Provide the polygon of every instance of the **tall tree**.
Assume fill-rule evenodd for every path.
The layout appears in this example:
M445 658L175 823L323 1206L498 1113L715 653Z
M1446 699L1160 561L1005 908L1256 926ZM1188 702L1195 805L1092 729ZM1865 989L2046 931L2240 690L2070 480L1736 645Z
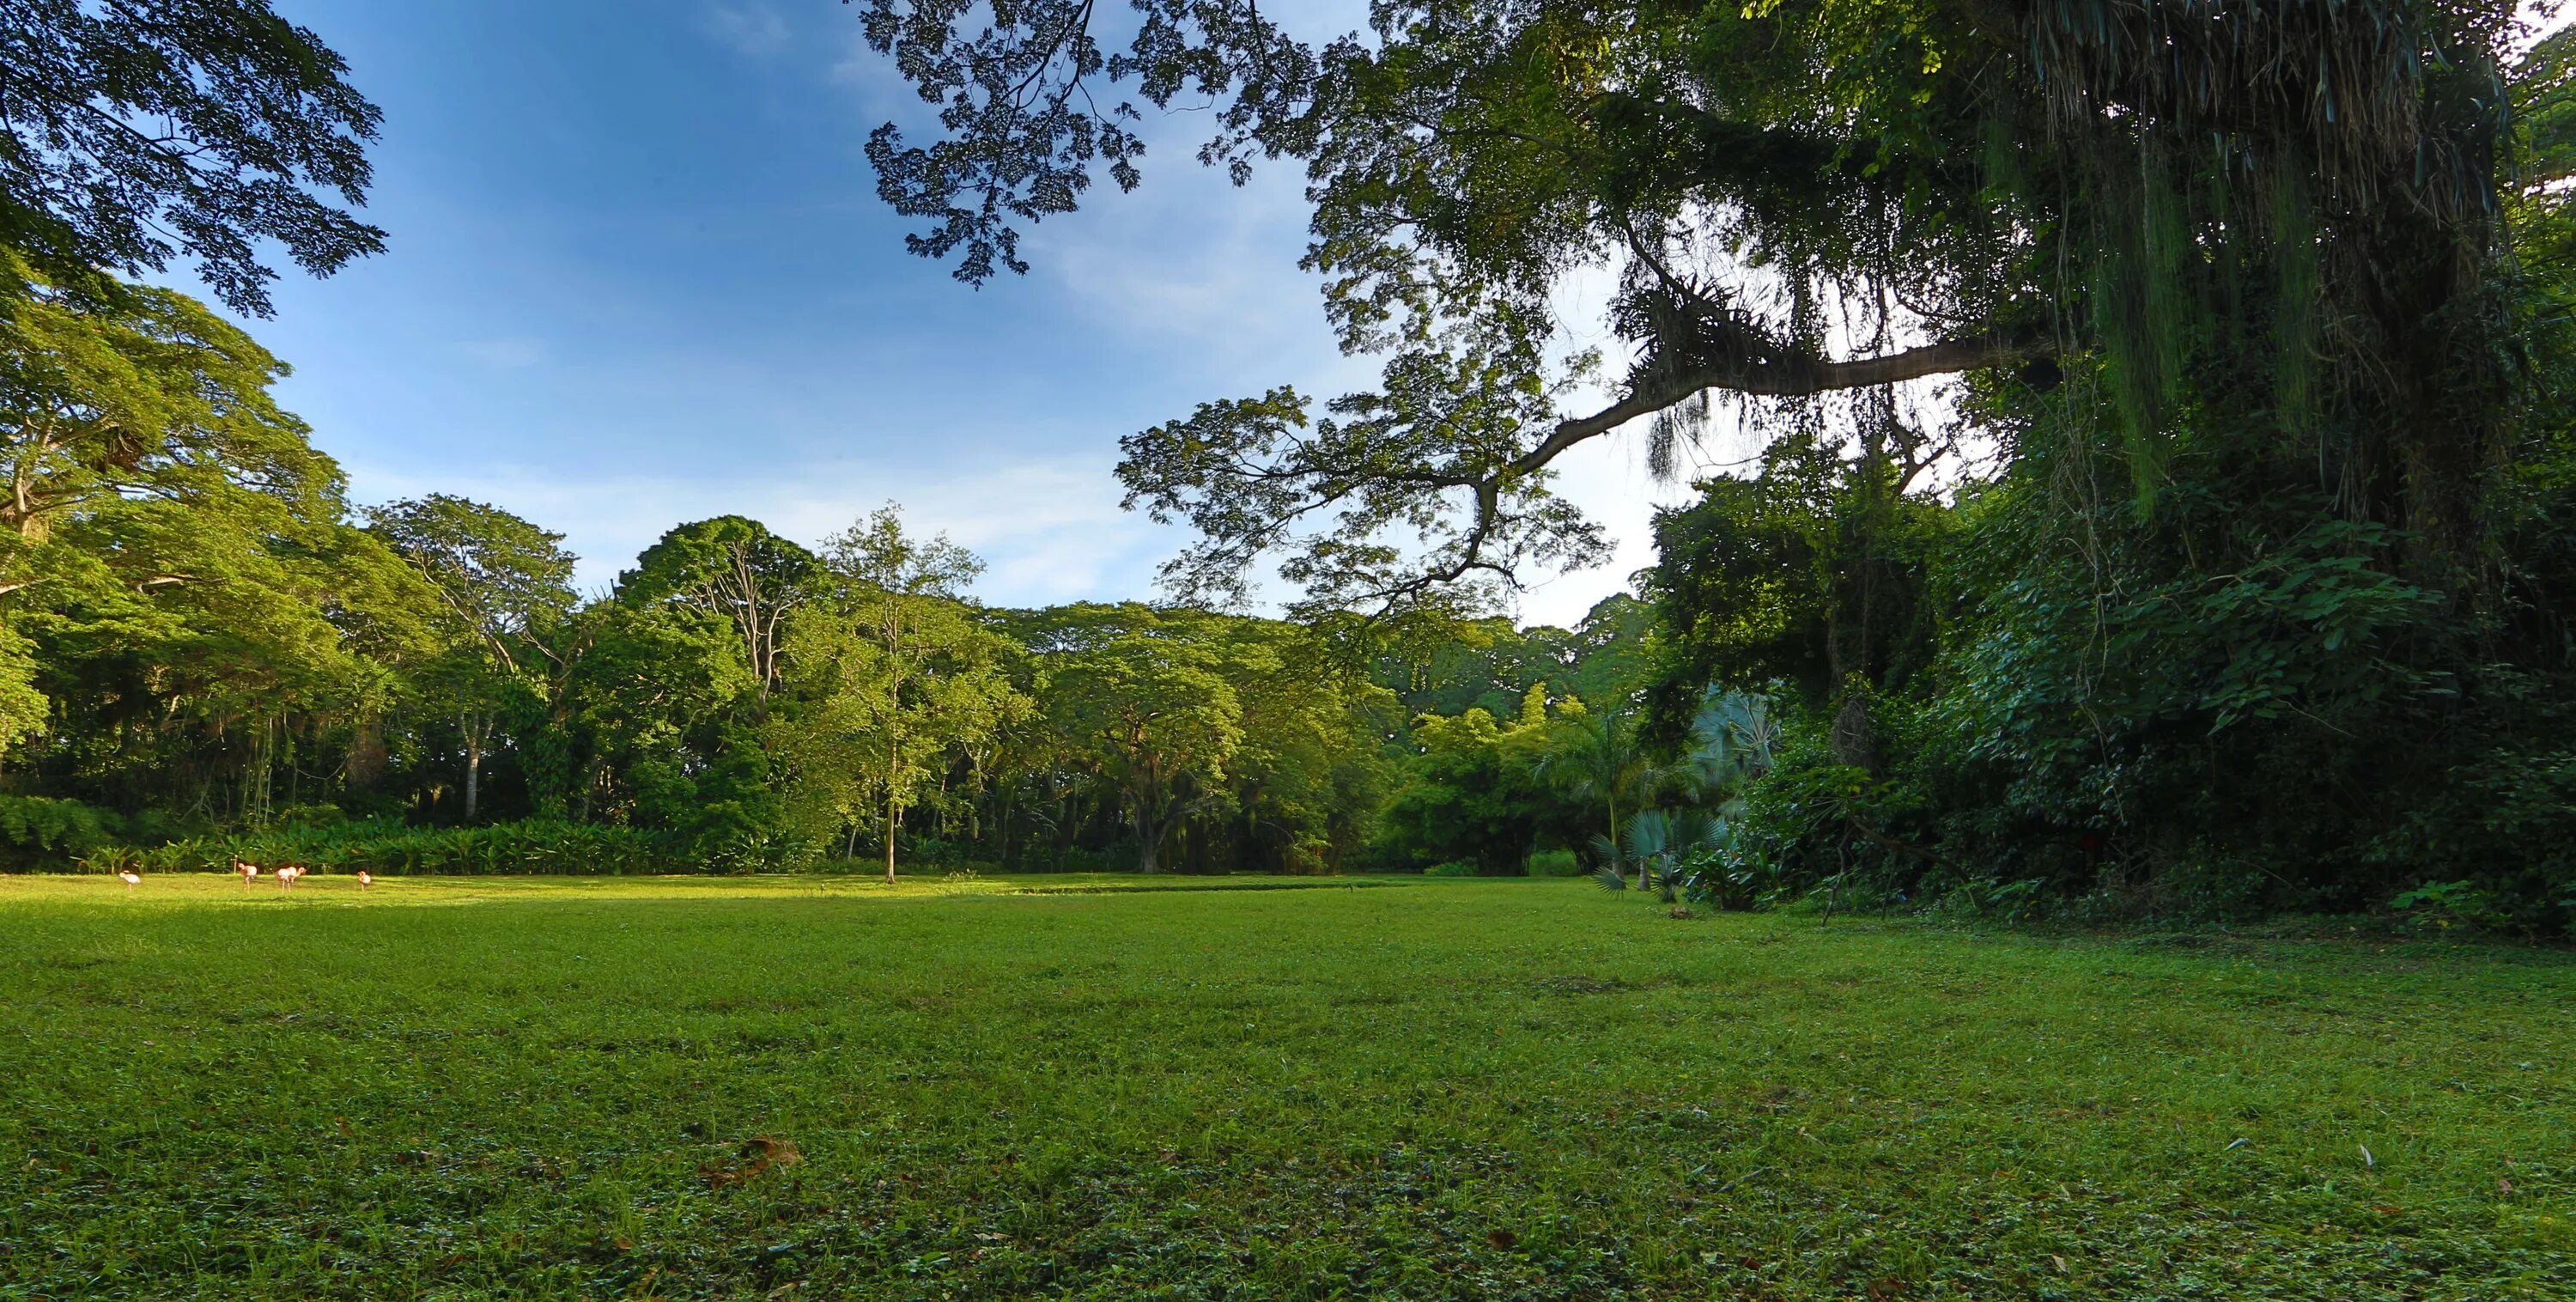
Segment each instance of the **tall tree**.
M0 524L21 544L40 543L63 516L119 499L195 502L241 491L257 491L310 503L337 489L337 471L309 445L309 427L278 408L267 390L288 368L243 332L184 295L149 287L121 286L110 302L68 293L6 251L0 251L0 272L18 275L27 292L0 301L0 437L8 458L8 487L0 502Z
M273 272L258 260L258 245L272 240L303 268L320 276L382 248L384 233L352 216L371 179L364 146L375 137L381 113L343 80L347 65L314 34L277 16L268 0L0 0L0 245L16 248L53 286L113 292L99 270L162 271L174 255L194 259L196 274L236 311L266 316Z
M1222 784L1243 740L1243 704L1230 670L1241 670L1244 658L1265 659L1267 652L1228 643L1215 617L1123 606L1074 606L1058 612L1053 644L1032 643L1042 654L1038 695L1050 727L1068 751L1113 787L1138 843L1138 871L1160 872L1168 839L1188 816L1223 797Z
M1602 801L1608 830L1606 841L1615 851L1619 844L1622 803L1632 812L1643 807L1648 792L1662 777L1640 741L1632 713L1611 708L1590 711L1578 700L1568 702L1565 713L1555 721L1537 769L1543 778L1555 782L1577 798Z
M562 547L563 535L546 531L509 512L454 496L435 494L368 509L368 528L417 570L445 604L451 626L465 644L425 680L452 706L465 751L464 817L469 823L478 817L483 762L517 694L545 691L560 680L530 661L559 661L566 644L551 634L566 622L577 600L570 583L575 557Z
M823 573L819 562L809 550L742 516L724 516L674 527L639 557L637 567L620 575L617 598L632 604L671 604L717 617L733 627L764 703L782 679L781 653L788 616L815 597Z
M1030 712L1030 701L1010 682L1008 640L986 627L963 598L983 563L942 535L920 540L903 531L899 509L890 504L826 542L827 602L798 616L788 641L803 708L777 727L812 789L829 793L856 836L858 792L871 792L883 816L885 872L890 885L897 876L897 839L904 813L944 780L960 758L980 752L998 733Z
M1547 467L1568 449L1644 420L1652 463L1669 466L1723 394L1763 412L1823 418L1878 455L1923 438L1885 390L1902 381L1963 373L2082 388L2071 408L2110 408L2142 501L2163 482L2183 412L2260 422L2311 455L2280 458L2357 515L2414 530L2440 565L2469 566L2479 519L2472 495L2510 399L2492 290L2507 116L2498 59L2516 31L2511 1L2359 0L2355 6L2105 0L2033 6L1959 0L1513 4L1498 0L1423 0L1375 7L1371 35L1304 41L1250 0L1150 3L1124 52L1103 51L1088 0L1035 0L986 20L936 0L869 0L864 36L943 111L936 140L913 146L890 124L868 141L886 199L930 226L910 244L973 282L1015 268L1021 227L1074 206L1096 169L1132 187L1142 147L1117 82L1159 107L1215 101L1205 159L1243 174L1259 156L1303 159L1315 208L1308 264L1326 276L1326 309L1349 348L1389 353L1380 387L1314 407L1291 389L1217 403L1129 438L1122 472L1131 500L1204 535L1169 571L1183 591L1233 596L1268 552L1317 608L1409 602L1446 583L1509 583L1524 568L1599 559L1602 535L1548 490ZM1633 355L1606 402L1566 413L1598 358L1559 359L1556 286L1586 268L1617 277L1605 324Z
M194 785L198 803L258 816L291 717L367 717L390 702L392 666L424 653L428 596L379 543L345 524L340 469L308 443L304 423L277 407L269 388L285 367L242 333L184 295L136 286L101 295L66 294L31 273L28 293L0 305L0 436L11 480L0 510L0 590L11 636L35 642L43 681L71 725L48 761L67 770L157 786Z

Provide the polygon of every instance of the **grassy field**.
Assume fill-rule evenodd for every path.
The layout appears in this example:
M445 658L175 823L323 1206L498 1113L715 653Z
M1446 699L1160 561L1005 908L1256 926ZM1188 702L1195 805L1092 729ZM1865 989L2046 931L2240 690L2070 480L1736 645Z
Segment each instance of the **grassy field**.
M1192 890L1123 878L907 886L785 880L399 880L365 893L334 877L281 893L213 878L0 880L0 1297L1253 1298L2576 1297L2576 960L2555 952L2377 941L2077 940L1769 915L1680 920L1582 882L1523 880Z

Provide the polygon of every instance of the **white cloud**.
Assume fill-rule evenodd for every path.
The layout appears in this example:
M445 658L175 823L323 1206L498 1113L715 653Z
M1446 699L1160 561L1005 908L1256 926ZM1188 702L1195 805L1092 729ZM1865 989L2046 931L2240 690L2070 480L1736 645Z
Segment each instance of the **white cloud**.
M704 29L720 43L740 54L750 57L764 57L780 53L788 47L792 34L784 18L765 3L717 4L707 10L703 22Z
M459 352L492 368L506 370L524 369L541 365L549 359L549 349L544 340L529 337L501 337L488 339L460 341L456 346Z
M704 476L675 471L596 474L573 479L520 465L404 469L360 464L349 467L355 496L369 503L443 492L488 502L564 534L580 560L576 580L586 592L602 589L672 525L724 514L747 515L796 540L813 546L892 499L902 505L907 528L923 535L943 532L981 555L991 566L977 590L984 601L1004 605L1040 605L1081 599L1149 598L1152 565L1179 544L1173 532L1120 509L1107 462L1021 462L1000 468L896 469L859 461L802 463L783 475Z

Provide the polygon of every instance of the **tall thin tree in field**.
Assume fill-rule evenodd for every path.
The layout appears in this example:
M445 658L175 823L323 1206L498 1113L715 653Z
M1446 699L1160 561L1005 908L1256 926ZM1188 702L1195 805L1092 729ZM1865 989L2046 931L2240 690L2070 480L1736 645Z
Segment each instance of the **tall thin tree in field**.
M810 781L842 793L837 803L856 826L858 798L872 797L884 820L884 864L889 884L897 878L897 840L904 813L936 790L959 756L979 749L1031 707L1007 675L1008 640L986 628L965 596L983 562L942 535L919 539L903 531L899 509L890 504L825 542L823 559L828 595L820 607L798 618L788 648L811 704L785 731Z

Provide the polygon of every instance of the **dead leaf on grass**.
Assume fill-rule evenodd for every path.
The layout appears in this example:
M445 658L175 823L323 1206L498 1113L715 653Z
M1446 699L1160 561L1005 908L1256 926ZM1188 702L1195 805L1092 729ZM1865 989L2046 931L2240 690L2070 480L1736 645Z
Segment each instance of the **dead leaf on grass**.
M732 1163L710 1163L701 1166L699 1173L711 1188L723 1188L749 1180L775 1168L793 1165L802 1161L801 1152L792 1141L769 1136L756 1136L741 1145L740 1160Z

